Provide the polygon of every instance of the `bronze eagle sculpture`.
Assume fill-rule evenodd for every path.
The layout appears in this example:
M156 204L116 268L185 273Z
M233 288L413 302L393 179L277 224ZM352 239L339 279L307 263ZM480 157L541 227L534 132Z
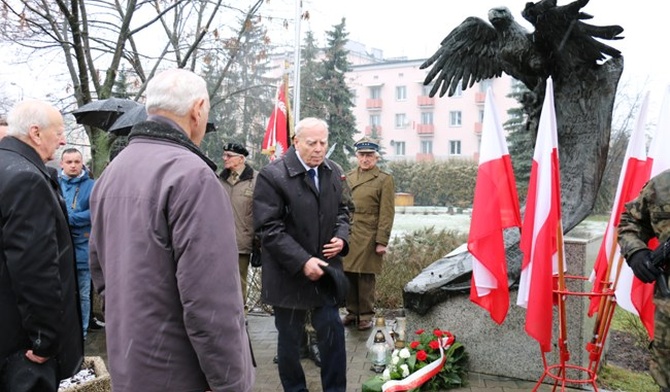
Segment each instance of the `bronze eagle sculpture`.
M609 146L613 105L619 79L623 70L623 58L620 51L600 41L621 39L622 27L616 25L596 26L583 22L593 16L581 11L589 0L576 0L564 6L557 6L557 0L527 2L521 15L534 26L534 31L530 32L516 22L508 9L503 7L491 9L488 14L489 23L479 18L469 17L444 38L435 54L423 63L420 68L424 69L432 66L424 81L424 86L434 83L429 95L452 95L460 85L462 91L481 80L500 76L504 72L523 83L532 92L523 97L523 105L527 115L527 128L536 136L547 77L552 77L558 130L559 156L561 171L562 219L564 231L569 231L590 214L593 208L605 168ZM469 273L472 269L472 257L467 251L438 260L407 284L404 290L405 306L421 314L457 291L469 291ZM506 230L504 234L507 252L509 284L514 285L520 276L521 255L518 245L519 235L517 230Z

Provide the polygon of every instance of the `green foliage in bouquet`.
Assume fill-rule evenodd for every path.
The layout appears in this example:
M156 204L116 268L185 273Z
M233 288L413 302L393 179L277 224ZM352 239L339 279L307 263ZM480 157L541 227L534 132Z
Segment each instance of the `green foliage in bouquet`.
M450 332L436 329L431 333L421 329L416 332L417 340L411 342L408 347L393 351L390 362L382 375L373 377L365 382L362 387L362 392L378 392L382 390L382 385L389 380L402 380L417 371L440 359L440 344L438 339L445 339L449 346L443 351L446 358L444 365L437 374L412 391L439 391L464 386L467 373L467 354L463 345L455 340L454 336Z

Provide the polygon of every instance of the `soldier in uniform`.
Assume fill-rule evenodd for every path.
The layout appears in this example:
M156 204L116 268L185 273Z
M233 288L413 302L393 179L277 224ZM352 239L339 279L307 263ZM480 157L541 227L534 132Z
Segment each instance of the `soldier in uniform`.
M646 283L653 283L662 278L667 282L668 276L668 259L665 260L665 266L658 266L653 264L651 258L651 251L647 246L648 241L656 237L662 244L670 238L670 170L666 170L653 178L644 186L637 198L626 204L625 209L621 216L620 223L618 227L618 240L621 248L621 252L637 278ZM655 339L652 343L652 359L650 365L650 373L663 392L670 392L670 299L657 288L654 297L654 302L656 306L655 321Z
M350 237L350 252L344 259L344 270L350 284L350 289L346 301L347 314L343 321L345 326L357 324L360 331L372 328L374 312L376 274L381 273L383 259L390 236L394 218L395 209L394 202L395 192L393 179L391 175L380 170L377 164L379 157L379 145L370 139L364 138L354 144L359 166L346 174L347 181L351 189L355 209Z

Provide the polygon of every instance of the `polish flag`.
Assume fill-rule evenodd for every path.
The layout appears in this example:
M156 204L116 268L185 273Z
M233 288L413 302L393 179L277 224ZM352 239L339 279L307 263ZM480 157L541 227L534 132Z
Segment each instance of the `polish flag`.
M615 293L618 304L624 309L639 316L651 339L654 339L654 318L655 306L653 302L654 284L645 284L635 277L631 269L625 264L622 269L621 275ZM648 179L670 168L670 157L666 150L670 143L670 86L667 86L665 92L655 133L652 141L647 159L647 163L650 169ZM653 250L658 244L658 239L653 239L648 245Z
M546 90L538 130L533 159L520 246L523 256L522 268L518 292L517 305L527 308L525 331L538 342L543 352L551 352L553 304L553 276L558 273L558 251L560 246L558 232L562 232L561 217L560 174L557 137L557 129L552 78L546 80Z
M498 117L490 87L486 94L478 172L475 188L472 216L467 246L469 251L473 256L473 273L471 283L470 300L487 310L494 321L499 324L503 323L509 309L509 295L507 269L503 235L503 229L511 227L521 227L521 222L519 204L511 161L501 124Z
M287 96L287 83L285 79L278 86L274 104L274 108L270 117L264 138L262 144L262 153L268 155L271 161L282 156L286 152L290 145L289 114Z
M621 258L620 249L617 243L617 228L625 203L637 197L644 184L649 178L649 167L647 162L645 128L648 106L649 92L644 97L637 119L635 127L631 135L624 158L611 213L595 263L593 272L590 279L593 283L592 292L597 293L602 293L605 287L615 282L617 268L621 262L621 273L616 285L620 288L623 282L625 287L621 293L621 297L617 296L620 306L624 306L637 314L631 301L630 294L633 272ZM594 296L590 298L589 317L598 311L598 307L602 296ZM608 267L610 272L608 277Z

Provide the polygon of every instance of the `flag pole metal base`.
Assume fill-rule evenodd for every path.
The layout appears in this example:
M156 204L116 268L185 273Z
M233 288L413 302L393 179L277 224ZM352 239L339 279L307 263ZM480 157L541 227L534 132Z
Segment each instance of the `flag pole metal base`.
M567 342L567 322L565 318L561 318L559 328L566 332L562 342L558 341L559 353L559 364L547 364L546 353L542 351L542 356L544 371L532 391L536 392L546 378L553 379L553 392L560 386L560 391L564 392L567 384L590 384L595 392L599 390L596 383L597 373L616 304L614 292L611 288L604 288L602 293L584 292L574 292L566 289L562 290L552 290L560 299L559 306L565 306L565 296L599 296L603 298L604 305L596 323L592 340L586 344L585 348L589 354L589 365L585 367L567 363L570 356L567 346L564 342ZM588 280L588 278L580 276L565 275L564 279ZM568 371L584 376L579 378L573 377L568 377Z

